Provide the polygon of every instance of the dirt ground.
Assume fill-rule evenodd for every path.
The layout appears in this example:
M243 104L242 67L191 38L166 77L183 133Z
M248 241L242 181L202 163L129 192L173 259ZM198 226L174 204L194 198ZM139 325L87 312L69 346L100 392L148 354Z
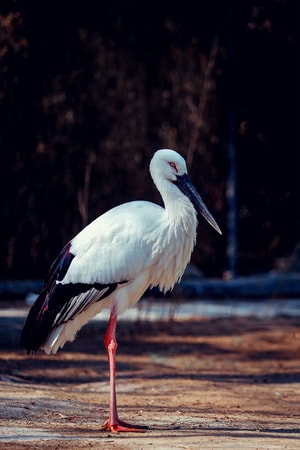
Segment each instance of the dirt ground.
M117 382L120 419L150 427L145 433L124 433L114 434L101 430L101 425L107 417L109 392L107 360L103 344L104 322L92 323L80 332L80 336L56 355L48 356L42 353L28 356L16 346L23 319L1 319L0 370L0 449L9 449L131 449L300 449L300 339L299 318L280 317L264 319L252 317L218 319L152 323L148 322L120 322L118 327Z

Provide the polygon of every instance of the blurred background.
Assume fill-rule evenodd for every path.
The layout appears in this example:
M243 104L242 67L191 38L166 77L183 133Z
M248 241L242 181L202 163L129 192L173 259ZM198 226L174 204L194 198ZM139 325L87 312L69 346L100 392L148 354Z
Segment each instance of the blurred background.
M222 229L222 239L200 218L197 245L191 260L207 277L229 277L253 275L287 267L299 241L299 156L296 144L296 2L291 0L245 1L175 1L150 2L112 0L108 2L82 1L71 2L6 0L0 3L0 177L1 227L0 280L40 279L45 276L51 263L64 244L84 226L106 210L122 202L139 199L161 202L148 172L148 165L154 150L166 147L176 149L187 159L190 176Z

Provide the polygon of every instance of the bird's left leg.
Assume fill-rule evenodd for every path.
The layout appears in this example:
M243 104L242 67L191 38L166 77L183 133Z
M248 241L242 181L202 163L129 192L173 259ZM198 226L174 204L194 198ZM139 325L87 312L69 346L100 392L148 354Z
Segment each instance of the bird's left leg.
M143 431L143 427L137 425L133 425L120 420L118 417L117 409L116 394L116 385L115 381L116 373L116 365L115 356L118 345L116 339L116 332L117 314L114 308L111 313L104 339L104 341L108 356L109 367L110 381L110 413L109 418L102 427L103 430L108 430L112 432L139 432Z

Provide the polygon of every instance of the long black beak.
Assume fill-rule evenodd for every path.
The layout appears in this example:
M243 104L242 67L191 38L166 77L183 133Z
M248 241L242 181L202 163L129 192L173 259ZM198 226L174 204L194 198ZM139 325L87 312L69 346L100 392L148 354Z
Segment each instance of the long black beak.
M201 197L198 193L195 187L190 179L187 174L181 176L177 176L177 180L174 182L178 187L190 200L194 206L197 212L199 212L216 231L220 234L222 234L221 230L217 223L203 201Z

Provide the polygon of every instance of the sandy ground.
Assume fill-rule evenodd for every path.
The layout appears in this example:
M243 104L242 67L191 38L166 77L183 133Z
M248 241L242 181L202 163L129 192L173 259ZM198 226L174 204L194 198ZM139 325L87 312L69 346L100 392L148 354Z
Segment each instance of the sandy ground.
M159 322L120 322L118 332L117 380L119 411L120 418L142 425L148 425L149 429L143 433L112 434L101 430L101 424L107 419L109 394L107 360L103 346L104 322L93 323L82 330L79 337L56 355L48 356L41 353L28 356L16 346L23 318L7 318L0 320L0 359L0 448L6 449L99 449L300 449L300 340L299 317L258 318L252 317L205 319Z

